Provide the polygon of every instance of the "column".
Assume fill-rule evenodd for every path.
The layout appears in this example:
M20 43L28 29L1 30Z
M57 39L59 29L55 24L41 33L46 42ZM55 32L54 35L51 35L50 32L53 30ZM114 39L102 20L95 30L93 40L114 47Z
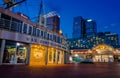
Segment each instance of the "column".
M0 66L2 63L4 52L5 44L5 40L2 40L1 49L0 53L1 51L0 56Z
M62 51L62 63L63 65L65 61L64 58L64 51Z
M28 48L26 59L26 64L29 65L30 64L30 60L31 48L31 43L30 45L29 43Z
M45 57L46 61L45 59L45 65L49 64L48 63L48 46L46 46L46 59Z
M56 58L55 63L58 64L58 50L56 48Z

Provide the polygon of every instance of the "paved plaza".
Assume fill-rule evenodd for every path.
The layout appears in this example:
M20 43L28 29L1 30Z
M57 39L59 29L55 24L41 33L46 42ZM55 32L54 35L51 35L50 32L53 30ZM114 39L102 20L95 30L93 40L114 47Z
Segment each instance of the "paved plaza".
M114 63L107 64L109 63L97 63L95 64L69 64L59 65L55 65L39 66L34 66L18 65L4 65L0 66L0 78L120 78L120 64L118 63L112 64Z

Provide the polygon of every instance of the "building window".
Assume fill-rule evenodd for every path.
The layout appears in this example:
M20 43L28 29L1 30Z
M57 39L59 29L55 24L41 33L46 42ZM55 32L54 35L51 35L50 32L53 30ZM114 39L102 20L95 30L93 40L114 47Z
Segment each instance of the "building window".
M10 25L11 17L5 14L1 14L1 18L3 19L3 27L6 29L10 29Z
M52 34L49 35L50 38L48 39L52 40Z
M49 39L49 32L47 35L47 39Z
M41 31L41 35L43 38L43 31Z
M37 29L37 37L41 36L40 35L40 31L41 30Z
M22 33L23 23L22 22L18 24L18 29L19 27L18 32Z
M23 29L23 33L27 34L27 24L24 23Z
M18 20L14 18L12 18L11 25L11 30L14 31L18 31L19 33L19 26L21 26L21 21Z
M44 31L44 38L46 38L47 34L48 33Z
M32 35L32 26L29 26L29 29L28 34L31 35Z
M36 36L36 27L33 26L33 30L32 35L35 36Z
M53 35L53 39L56 43L56 35Z

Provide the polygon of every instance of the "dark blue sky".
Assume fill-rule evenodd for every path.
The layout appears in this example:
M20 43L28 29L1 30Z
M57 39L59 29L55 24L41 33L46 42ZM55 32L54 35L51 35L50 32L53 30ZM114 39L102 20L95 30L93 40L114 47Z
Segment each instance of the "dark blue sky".
M67 33L69 38L72 37L73 18L73 17L77 16L81 16L86 19L89 18L90 18L96 21L97 25L97 30L100 31L111 31L111 32L120 34L120 4L120 0L43 0L45 5L44 11L46 12L51 10L56 10L59 14L61 17L61 26L60 24L62 31L63 29L63 33L65 34ZM27 2L26 2L20 6L17 10L21 11L21 10L26 14L30 16L32 18L36 17L38 14L38 6L41 0L27 0ZM26 4L27 6L25 10L25 8Z
M120 25L120 0L58 0L54 1L56 0L50 0L53 1L53 5L59 8L58 12L60 13L61 17L61 27L64 33L68 33L68 37L72 37L72 33L73 19L74 16L82 16L84 18L90 18L96 21L97 23L97 30L100 31L109 31L119 33Z

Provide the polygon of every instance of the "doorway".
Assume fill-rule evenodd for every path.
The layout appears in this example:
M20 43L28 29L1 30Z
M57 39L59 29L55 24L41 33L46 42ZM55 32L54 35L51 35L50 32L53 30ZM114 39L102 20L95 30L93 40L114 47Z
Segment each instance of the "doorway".
M114 60L113 55L96 55L93 57L93 61L96 62L114 62Z

